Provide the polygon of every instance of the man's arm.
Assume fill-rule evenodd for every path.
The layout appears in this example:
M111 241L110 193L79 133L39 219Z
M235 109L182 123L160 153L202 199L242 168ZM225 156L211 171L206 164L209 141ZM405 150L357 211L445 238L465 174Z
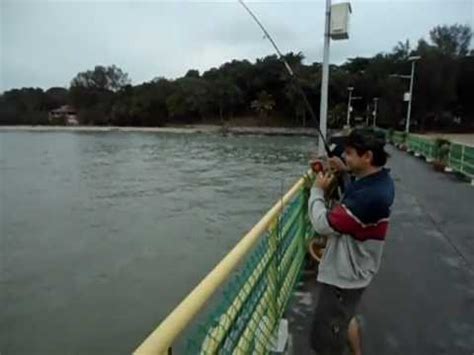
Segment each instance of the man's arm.
M335 157L330 157L328 160L329 166L334 170L338 172L340 177L340 181L342 184L342 187L344 193L352 182L352 180L351 175L349 169L345 163L340 157L334 156Z
M324 190L318 187L313 187L311 190L310 196L308 204L308 211L311 222L315 231L319 234L327 236L338 233L329 225L327 216L328 212L325 204L324 195Z

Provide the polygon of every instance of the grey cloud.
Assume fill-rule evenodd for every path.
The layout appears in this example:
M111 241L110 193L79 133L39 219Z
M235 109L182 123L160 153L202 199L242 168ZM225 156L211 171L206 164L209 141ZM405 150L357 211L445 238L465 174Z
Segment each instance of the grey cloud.
M56 85L67 86L74 75L97 64L116 64L129 73L135 84L160 76L172 78L183 75L188 69L195 68L202 71L232 59L253 59L274 53L271 45L262 38L262 33L236 1L217 2L185 1L156 1L132 2L108 0L90 1L0 0L0 92L13 87L36 86L45 88ZM369 56L381 51L389 51L398 41L408 38L414 43L434 26L440 24L464 23L473 24L473 0L444 1L440 0L382 1L352 0L354 12L351 21L351 40L331 43L331 61L338 64L353 56ZM251 2L250 5L268 29L283 51L303 51L308 62L321 61L324 12L324 1L287 1L283 2Z

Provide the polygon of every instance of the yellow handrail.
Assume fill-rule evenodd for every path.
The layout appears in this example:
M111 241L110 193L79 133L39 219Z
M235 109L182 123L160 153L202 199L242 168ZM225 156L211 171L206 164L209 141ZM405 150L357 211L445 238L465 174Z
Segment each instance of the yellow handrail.
M168 316L142 343L135 351L134 354L139 355L148 355L153 354L162 355L167 354L168 350L176 339L183 331L217 290L228 278L256 243L261 235L266 231L283 210L284 206L289 203L304 185L305 179L301 177L293 186L240 241L189 294Z

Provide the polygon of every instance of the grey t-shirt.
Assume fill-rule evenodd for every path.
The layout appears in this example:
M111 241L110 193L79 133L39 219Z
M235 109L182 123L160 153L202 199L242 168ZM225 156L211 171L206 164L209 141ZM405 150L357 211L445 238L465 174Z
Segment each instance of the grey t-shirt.
M385 169L378 173L356 181L347 189L342 201L328 212L324 198L324 192L320 189L313 186L309 200L309 217L316 232L321 235L327 236L327 245L319 267L318 281L342 288L360 288L367 287L379 269L383 253L384 241L388 227L388 219L394 195L393 182Z

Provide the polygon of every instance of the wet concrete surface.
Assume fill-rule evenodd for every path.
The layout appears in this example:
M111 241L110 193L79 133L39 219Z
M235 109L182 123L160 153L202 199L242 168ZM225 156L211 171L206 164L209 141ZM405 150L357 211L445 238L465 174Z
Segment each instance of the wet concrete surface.
M383 262L379 272L363 296L359 310L363 320L363 352L368 355L391 354L450 354L474 354L474 187L449 174L435 172L432 167L421 159L391 148L390 166L396 185L396 198L392 211L390 231L386 242ZM305 276L295 293L287 315L293 339L293 354L310 354L308 337L311 318L317 299L317 287L314 274Z

